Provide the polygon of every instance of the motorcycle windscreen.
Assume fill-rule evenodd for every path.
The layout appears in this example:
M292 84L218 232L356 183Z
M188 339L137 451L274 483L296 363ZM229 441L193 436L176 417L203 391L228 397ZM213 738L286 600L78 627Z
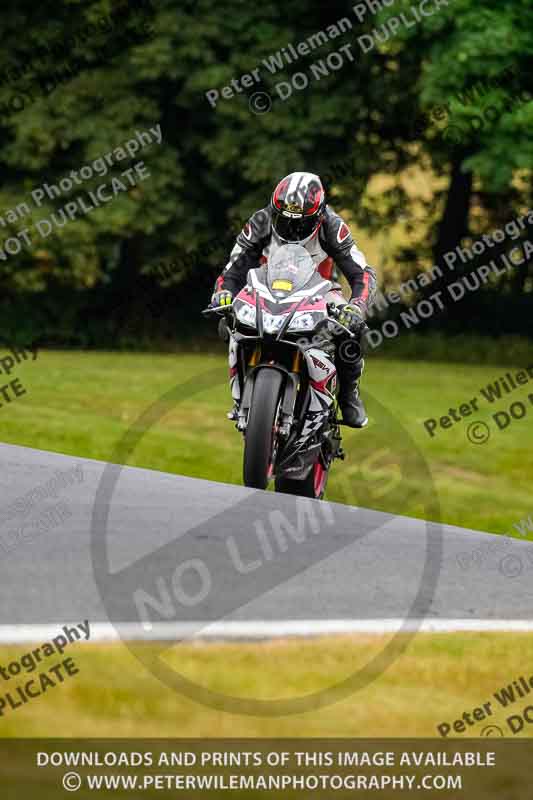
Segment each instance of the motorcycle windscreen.
M267 269L267 280L269 289L275 296L283 297L304 288L316 272L313 260L307 251L301 245L289 244L281 247L269 258Z

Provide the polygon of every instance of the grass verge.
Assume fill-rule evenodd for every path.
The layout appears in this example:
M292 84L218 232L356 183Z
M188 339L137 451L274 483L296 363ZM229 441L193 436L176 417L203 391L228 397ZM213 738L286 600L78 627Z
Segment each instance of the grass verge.
M516 525L532 513L533 454L530 445L533 428L533 405L527 398L533 391L533 381L492 404L481 399L478 412L429 437L423 423L430 417L437 419L480 395L480 389L509 371L509 366L492 367L369 358L362 391L370 414L370 426L362 432L344 429L348 460L334 464L327 499L410 516L424 516L424 498L433 489L414 478L393 481L396 459L408 465L410 459L422 458L428 465L444 522L481 530L518 535ZM18 377L27 393L0 409L3 442L107 461L116 458L115 445L144 410L180 383L189 387L179 392L180 401L146 433L128 464L208 479L241 484L242 438L224 416L230 405L224 356L216 354L145 354L43 351L33 362L24 362L9 378ZM507 409L515 401L524 402L528 413L500 432L491 417L496 410ZM467 425L474 420L488 423L492 435L485 445L472 444L467 437ZM192 395L200 376L204 376L204 390Z
M512 714L518 715L532 701L526 696L504 708L494 695L522 674L528 681L533 672L533 636L526 634L420 634L410 641L404 653L383 673L377 673L368 685L339 702L293 716L277 717L237 716L202 705L167 688L148 672L124 645L89 645L71 648L70 653L80 673L16 710L8 710L0 720L0 737L28 737L51 736L51 720L57 720L53 735L64 737L267 737L333 736L338 737L439 737L437 726L445 722L450 723L490 701L492 713L457 736L478 738L488 724L500 727L506 736L512 736L505 719ZM300 641L280 641L257 644L205 644L170 646L163 658L186 677L211 690L240 697L261 699L292 698L323 690L349 677L383 649L388 637L354 636ZM29 648L0 648L0 665L21 657ZM532 725L526 724L518 736L530 736Z

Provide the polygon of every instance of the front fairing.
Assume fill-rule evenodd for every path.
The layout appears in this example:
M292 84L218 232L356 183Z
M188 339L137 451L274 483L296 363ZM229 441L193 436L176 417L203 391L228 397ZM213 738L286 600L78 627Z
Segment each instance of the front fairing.
M283 296L279 296L269 287L265 268L249 271L247 284L234 300L233 307L237 323L245 328L261 330L263 334L276 336L282 331L284 336L298 335L313 332L327 316L326 294L331 289L331 283L323 279L319 272L315 274L304 287L292 292L286 292Z

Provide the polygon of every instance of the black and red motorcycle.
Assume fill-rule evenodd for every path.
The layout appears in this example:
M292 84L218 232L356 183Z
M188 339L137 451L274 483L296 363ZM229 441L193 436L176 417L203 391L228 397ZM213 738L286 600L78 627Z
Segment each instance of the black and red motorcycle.
M264 267L249 271L246 285L234 299L231 306L207 309L202 313L223 315L223 337L229 341L230 379L235 408L233 418L245 439L243 471L244 485L264 490L273 479L276 491L320 499L324 494L331 464L335 458L344 458L341 442L340 423L337 414L337 373L335 365L335 341L338 336L358 338L336 319L336 306L325 299L333 286L318 273L308 252L300 245L285 245L277 250Z

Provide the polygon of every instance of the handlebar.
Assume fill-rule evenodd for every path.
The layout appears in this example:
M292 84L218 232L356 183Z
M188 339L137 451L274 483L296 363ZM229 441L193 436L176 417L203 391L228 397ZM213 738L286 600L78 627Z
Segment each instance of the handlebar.
M210 306L205 309L201 310L202 315L207 316L214 314L224 314L228 312L232 311L232 305L227 306L215 307Z
M328 303L327 306L330 318L324 320L324 324L328 325L330 324L341 330L351 338L358 338L358 334L355 333L347 327L338 321L338 316L340 311L334 303ZM233 311L233 305L215 307L209 306L201 311L202 315L207 317L214 314L220 316L224 316ZM369 329L367 325L363 322L359 332L361 339Z

